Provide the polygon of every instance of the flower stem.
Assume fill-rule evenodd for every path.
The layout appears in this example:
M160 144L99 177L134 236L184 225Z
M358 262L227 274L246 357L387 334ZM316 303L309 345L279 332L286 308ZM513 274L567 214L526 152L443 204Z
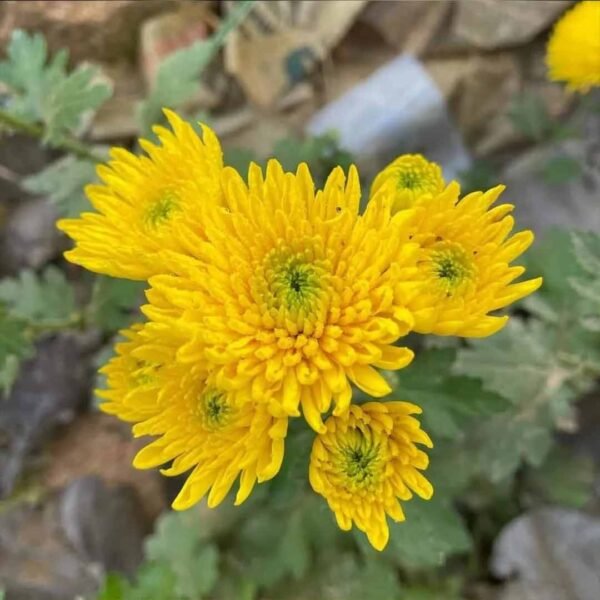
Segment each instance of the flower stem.
M7 111L0 109L0 125L5 125L10 130L25 134L38 139L43 139L45 134L45 130L43 126L25 121L11 113ZM90 147L76 139L70 137L66 137L59 142L51 144L52 146L69 152L81 159L96 163L105 162L104 158L93 151Z

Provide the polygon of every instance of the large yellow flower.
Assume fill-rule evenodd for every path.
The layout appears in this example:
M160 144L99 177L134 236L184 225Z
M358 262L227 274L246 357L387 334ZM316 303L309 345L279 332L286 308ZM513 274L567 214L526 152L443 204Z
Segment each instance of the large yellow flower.
M403 521L405 517L399 500L408 501L414 493L427 500L434 493L431 484L420 472L428 467L428 457L416 444L432 447L432 442L413 415L421 413L421 409L413 404L392 401L384 403L372 402L358 406L354 405L343 415L330 417L326 422L326 431L316 437L312 449L309 474L310 483L315 491L325 497L341 530L350 530L353 523L362 531L366 533L370 543L378 550L383 550L388 541L389 531L386 518L387 514L395 521Z
M371 198L377 194L385 193L391 197L391 207L393 212L412 207L418 200L425 200L441 192L444 188L445 184L440 166L433 162L429 161L419 154L406 154L398 157L377 175L371 187Z
M356 169L351 168L347 181L339 167L330 175L323 190L316 194L307 166L301 164L296 174L285 173L276 161L269 162L265 179L258 165L251 166L248 186L233 169L224 170L224 206L204 205L202 212L205 240L198 238L193 255L194 261L172 262L174 274L153 276L145 313L152 319L163 317L154 308L156 293L173 303L171 311L182 316L171 325L183 329L190 340L178 353L179 359L191 363L201 362L211 365L217 383L235 394L249 394L255 402L266 402L275 416L298 416L300 407L311 427L322 432L321 414L328 411L334 399L336 414L347 410L352 397L350 381L372 396L384 396L391 388L375 368L398 369L407 365L414 355L409 349L392 345L412 328L413 319L403 302L415 286L417 245L408 241L405 225L409 216L400 212L392 218L384 203L371 205L361 218L358 213L360 190Z
M239 403L225 390L217 386L201 364L192 367L175 363L174 358L177 345L169 346L170 333L159 325L149 324L144 327L137 326L123 333L128 340L115 346L118 354L100 371L107 375L108 388L97 393L106 400L101 409L133 423L134 436L157 436L155 440L140 451L134 459L134 466L144 469L171 463L162 473L171 476L191 471L172 507L178 510L189 508L208 493L208 503L212 508L221 502L239 476L240 484L235 501L238 505L247 498L256 483L272 479L280 469L284 452L284 441L287 431L287 418L275 418L268 412L265 404L249 401Z
M556 81L565 81L569 89L581 92L587 92L591 87L600 85L600 2L595 0L580 2L569 11L557 22L548 44L546 60L549 71L549 79Z
M484 193L474 192L459 200L459 185L453 182L441 193L425 202L418 203L411 212L410 235L420 246L418 265L422 280L421 286L417 288L407 304L415 319L414 331L426 334L484 337L495 333L505 325L509 316L495 316L489 314L535 291L543 283L541 278L512 283L526 271L523 266L510 266L511 262L525 251L533 242L534 234L526 230L509 237L515 221L510 214L514 206L503 204L490 209L505 187L498 186Z
M198 205L209 202L219 202L221 194L222 153L218 139L208 127L204 126L201 140L192 127L170 111L165 111L173 131L160 127L153 128L162 144L156 145L143 139L139 142L148 155L139 157L121 148L112 149L110 163L98 167L98 174L105 185L91 185L86 188L87 197L98 212L84 213L81 218L60 220L57 226L76 241L76 247L65 254L68 260L95 272L132 279L146 279L155 273L167 270L161 263L161 253L166 247L185 253L185 235L173 235L174 226L183 222L197 229L201 227L196 218Z

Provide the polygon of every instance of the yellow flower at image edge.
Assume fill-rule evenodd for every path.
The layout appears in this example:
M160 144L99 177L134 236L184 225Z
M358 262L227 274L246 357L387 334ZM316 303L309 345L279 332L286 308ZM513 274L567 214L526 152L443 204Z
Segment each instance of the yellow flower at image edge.
M323 431L321 416L333 407L334 415L347 410L352 398L351 382L371 396L382 397L392 390L377 369L400 369L411 363L413 351L393 344L412 329L413 319L403 302L415 285L417 245L409 242L405 229L406 215L391 218L389 209L372 204L362 217L358 213L360 191L357 172L351 167L347 180L340 168L333 170L322 191L316 192L307 165L300 165L296 174L285 173L275 160L269 162L265 176L257 165L251 166L247 185L236 171L226 168L223 174L224 206L202 205L203 239L190 249L190 259L183 264L172 263L173 274L153 276L144 313L152 320L163 320L165 312L182 316L180 320L166 319L172 328L184 328L190 341L181 348L177 358L189 364L206 363L220 387L266 405L275 416L299 416L301 411L313 430ZM165 299L167 308L156 306L158 298Z
M587 92L591 87L600 86L600 2L594 0L579 2L572 8L558 21L550 38L547 49L546 61L549 71L549 78L554 81L565 81L569 89L581 92Z
M425 200L443 191L445 184L440 166L433 162L429 161L419 154L406 154L398 157L377 175L371 187L371 199L377 194L385 193L391 200L391 206L392 212L409 208L415 205L416 201Z
M414 493L425 499L431 498L433 491L431 484L420 472L428 467L428 457L416 444L432 447L431 439L420 427L419 421L410 415L421 413L421 409L411 403L390 401L385 403L371 402L359 406L353 405L345 414L330 417L326 422L326 431L315 438L311 455L309 477L312 488L326 499L341 530L350 530L353 524L366 534L371 544L378 550L382 550L388 542L389 532L386 516L390 516L394 521L403 521L405 517L400 502L409 500Z
M248 401L241 404L235 403L231 395L214 384L202 369L177 364L174 360L176 346L169 348L167 331L151 332L151 325L139 326L123 332L128 341L116 345L117 355L101 371L108 378L108 389L96 391L105 401L99 408L133 424L134 436L154 436L158 438L138 452L134 460L134 467L146 469L170 463L169 467L162 470L163 475L174 476L189 472L185 484L172 505L177 510L187 509L208 494L208 503L212 508L221 502L239 477L240 483L235 502L239 504L249 496L255 484L273 478L279 470L284 456L284 441L287 431L287 419L277 419L268 413L266 406Z

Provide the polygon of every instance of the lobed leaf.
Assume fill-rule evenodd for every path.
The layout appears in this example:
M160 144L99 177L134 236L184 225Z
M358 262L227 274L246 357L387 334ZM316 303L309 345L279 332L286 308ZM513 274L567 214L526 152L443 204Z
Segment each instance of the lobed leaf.
M77 159L73 156L65 156L49 165L41 171L25 178L22 182L23 188L31 193L47 196L56 206L60 217L77 217L83 212L91 210L91 205L83 190L85 186L97 180L95 165L89 161Z
M4 303L11 315L30 323L47 325L70 320L76 311L73 290L62 271L54 266L50 265L39 275L30 270L23 270L16 278L0 280L0 302Z
M107 83L97 81L98 70L89 66L78 66L71 73L67 72L68 53L64 50L57 53L53 58L49 59L46 42L41 34L37 33L31 35L21 30L15 30L12 34L7 50L7 57L5 61L0 62L0 81L6 85L11 93L6 102L7 111L31 124L40 123L44 125L44 140L52 144L59 144L65 137L74 133L81 125L85 115L97 109L111 95L111 88Z

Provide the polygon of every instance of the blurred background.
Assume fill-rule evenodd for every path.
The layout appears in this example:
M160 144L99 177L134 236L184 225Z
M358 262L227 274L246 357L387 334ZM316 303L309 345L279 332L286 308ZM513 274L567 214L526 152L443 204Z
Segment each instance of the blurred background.
M598 600L600 596L600 385L600 271L600 146L600 99L596 90L581 96L547 80L544 50L554 23L575 3L568 1L380 1L372 0L197 2L179 0L47 1L0 3L0 375L0 545L0 596L10 600L288 600ZM359 164L364 191L374 175L398 154L419 152L442 165L446 180L459 179L464 192L507 184L504 200L515 204L518 227L533 229L539 237L527 266L547 281L543 291L518 307L514 326L494 339L473 345L424 341L422 360L396 386L438 420L429 426L441 441L431 463L437 501L407 511L408 521L393 530L391 547L379 556L355 536L337 531L325 504L305 488L307 437L299 433L289 444L284 472L240 508L196 509L174 516L168 507L182 482L133 469L130 463L141 442L132 439L127 425L99 412L93 390L103 383L94 373L110 354L117 330L136 318L144 284L91 276L61 259L68 240L54 228L57 217L78 214L88 205L82 190L111 144L136 149L138 136L152 136L151 125L163 122L163 105L210 124L224 144L226 162L245 173L248 163L275 156L289 169L306 160L320 183L335 165ZM511 406L498 416L484 407L499 396Z

